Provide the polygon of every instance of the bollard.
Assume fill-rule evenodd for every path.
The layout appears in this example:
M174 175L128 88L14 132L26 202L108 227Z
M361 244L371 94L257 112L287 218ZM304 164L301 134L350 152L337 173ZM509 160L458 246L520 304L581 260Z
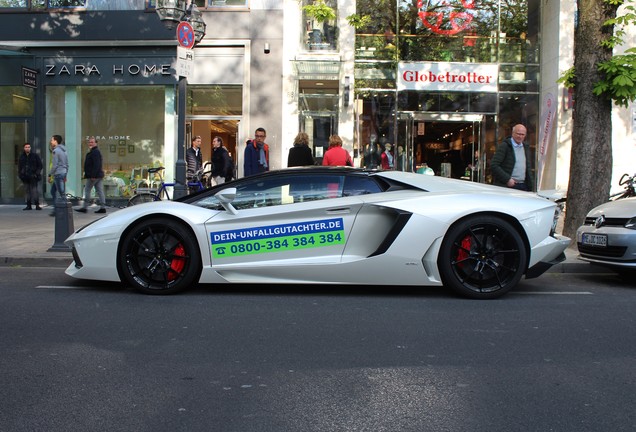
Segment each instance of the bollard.
M71 251L70 247L64 244L64 242L74 231L72 203L66 200L56 200L55 205L55 240L53 246L46 251L52 252L57 251Z

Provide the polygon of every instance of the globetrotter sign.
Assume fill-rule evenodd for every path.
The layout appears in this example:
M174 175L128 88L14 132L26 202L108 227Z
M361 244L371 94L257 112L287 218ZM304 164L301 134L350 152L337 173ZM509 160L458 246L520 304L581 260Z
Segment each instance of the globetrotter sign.
M498 70L498 64L454 63L420 62L399 62L398 67L398 90L441 91L497 92Z

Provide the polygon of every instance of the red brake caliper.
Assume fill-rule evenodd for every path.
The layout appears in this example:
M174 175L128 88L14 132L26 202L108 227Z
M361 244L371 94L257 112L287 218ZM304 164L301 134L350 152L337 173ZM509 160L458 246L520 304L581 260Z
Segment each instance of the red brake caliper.
M171 281L175 280L180 274L184 268L186 262L185 255L186 257L185 249L181 243L176 248L174 252L175 257L172 259L169 273L168 274L168 280Z
M461 244L461 248L458 248L456 261L458 262L458 266L462 267L464 266L464 262L462 261L469 257L469 253L466 251L470 251L472 242L471 238L472 237L467 235L467 236L462 239Z

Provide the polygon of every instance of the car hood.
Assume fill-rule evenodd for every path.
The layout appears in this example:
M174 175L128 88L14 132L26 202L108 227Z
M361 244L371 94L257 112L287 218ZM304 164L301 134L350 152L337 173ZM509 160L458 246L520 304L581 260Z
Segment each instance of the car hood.
M632 198L627 198L605 203L594 208L587 214L587 217L597 217L603 214L605 217L618 218L630 218L636 216L636 197Z

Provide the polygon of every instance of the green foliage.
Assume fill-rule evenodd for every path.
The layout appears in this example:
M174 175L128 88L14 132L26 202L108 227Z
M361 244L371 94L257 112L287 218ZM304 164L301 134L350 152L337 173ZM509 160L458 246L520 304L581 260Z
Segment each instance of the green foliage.
M323 0L317 0L312 4L303 6L303 9L307 16L314 19L316 22L321 23L327 21L336 19L336 14L334 9L326 4Z
M575 70L573 66L563 73L563 74L557 81L558 83L562 83L566 88L573 88L575 85L575 78L576 80Z
M629 48L624 55L618 55L614 56L609 60L600 64L598 68L604 75L604 79L594 85L593 93L598 96L605 94L610 96L616 105L627 107L630 102L636 100L636 48Z
M626 107L636 99L636 48L630 48L620 55L615 55L607 61L599 63L597 67L604 77L594 85L593 92L596 96L604 95L612 99L616 105ZM630 5L623 8L624 14L603 22L603 26L615 26L614 33L601 43L601 48L612 49L623 44L626 33L623 27L636 24L636 7ZM576 81L576 74L573 67L565 71L557 81L568 88L574 88ZM622 5L624 0L604 0L609 5Z
M369 15L363 15L354 14L350 15L346 18L349 24L357 30L369 25L371 22L371 16Z

